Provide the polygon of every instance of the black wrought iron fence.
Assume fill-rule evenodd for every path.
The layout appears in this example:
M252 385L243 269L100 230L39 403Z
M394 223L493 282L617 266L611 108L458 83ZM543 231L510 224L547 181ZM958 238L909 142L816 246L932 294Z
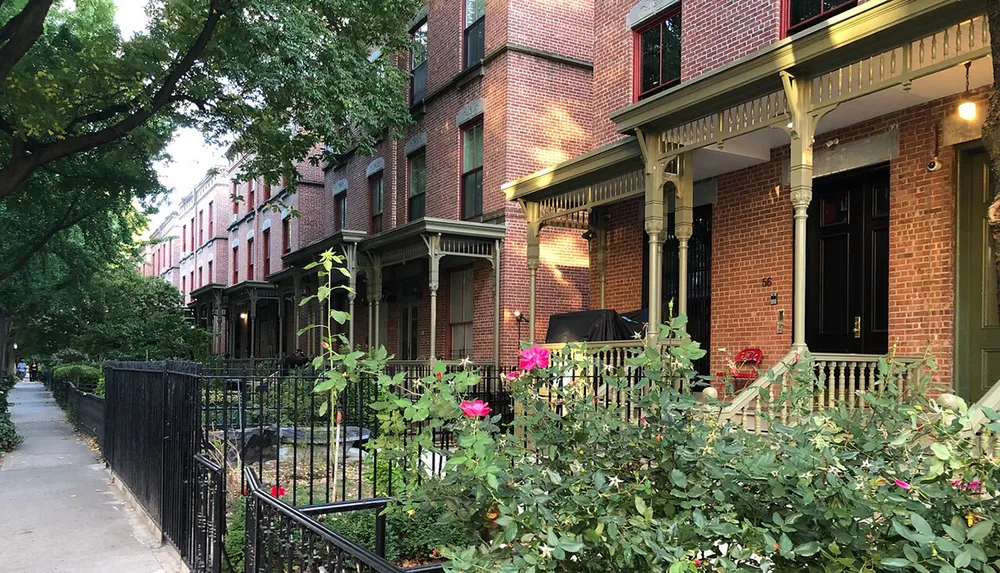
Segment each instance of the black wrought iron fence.
M192 532L190 536L189 567L195 573L221 573L224 553L223 539L226 520L226 478L223 468L205 455L199 453L195 458L195 493L191 516Z
M83 432L96 439L99 445L104 444L104 424L105 402L103 398L80 390L71 382L55 380L50 372L40 374L40 378L43 383L52 393L58 405L66 411L69 420L77 430Z
M444 571L440 564L407 569L402 569L385 560L385 519L376 512L376 551L372 552L331 530L315 518L323 515L381 508L389 501L384 499L324 505L297 509L270 494L266 486L260 482L252 469L246 470L247 498L246 525L247 537L245 571L249 573L289 573L301 571L324 571L328 573L399 573L404 571L427 573Z

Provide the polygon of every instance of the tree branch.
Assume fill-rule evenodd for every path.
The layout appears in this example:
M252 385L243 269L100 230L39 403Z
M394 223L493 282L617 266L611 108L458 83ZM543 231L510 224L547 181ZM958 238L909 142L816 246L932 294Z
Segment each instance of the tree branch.
M114 142L142 125L171 102L178 84L206 49L221 18L230 5L230 0L211 0L208 17L192 45L173 66L152 98L148 106L137 110L112 125L97 131L38 146L32 150L12 155L10 160L0 171L0 200L4 199L38 167L60 158ZM53 0L37 0L49 3Z
M5 24L0 30L0 88L4 85L10 72L42 34L44 27L44 21L54 0L30 0L21 12Z
M75 217L71 215L83 196L82 189L76 193L73 200L61 219L51 228L34 242L30 247L23 251L20 257L7 269L0 272L0 283L21 269L54 237L60 232L73 226L87 218L90 214L86 209Z

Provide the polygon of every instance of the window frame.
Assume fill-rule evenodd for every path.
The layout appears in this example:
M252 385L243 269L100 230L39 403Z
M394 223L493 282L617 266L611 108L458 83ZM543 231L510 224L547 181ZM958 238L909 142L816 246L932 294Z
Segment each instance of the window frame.
M637 102L652 96L681 83L681 73L678 69L678 77L667 82L663 82L662 68L663 64L662 47L663 43L662 26L667 20L676 17L680 19L682 35L683 29L682 2L678 2L653 18L636 27L633 31L633 102ZM658 66L660 73L660 82L657 86L642 92L642 35L656 27L661 27L660 40L660 58ZM681 42L680 47L679 61L683 50L683 46ZM781 0L785 3L789 0Z
M819 23L826 20L835 15L855 7L858 5L858 0L848 0L837 6L828 10L822 10L822 0L819 0L821 8L820 12L816 15L793 25L791 23L791 4L792 0L782 0L781 7L781 29L782 33L781 37L784 38L794 35Z
M247 201L248 211L252 211L256 206L255 200L256 198L256 180L252 180L248 182L248 192Z
M426 217L426 175L427 171L426 148L420 148L407 156L407 221L410 222ZM419 194L413 195L413 161L417 158L423 158L423 186ZM416 198L420 199L421 207L419 216L414 217L414 203Z
M347 192L346 190L339 193L334 196L334 231L336 232L343 231L346 227L346 198Z
M182 224L182 252L187 252L187 227L185 223L183 226Z
M415 63L415 52L411 46L409 59L410 71L410 101L411 105L424 100L426 96L428 61L427 43L428 33L427 27L429 22L426 17L421 20L412 28L410 33L413 44L417 44L417 33L423 30L423 58L419 64ZM418 69L423 78L423 86L418 95L417 85Z
M204 244L204 210L200 209L198 213L198 246Z
M234 285L239 283L239 247L235 245L232 249L233 260L232 271L232 280Z
M462 49L461 53L462 57L463 70L469 69L480 63L485 56L485 27L486 9L485 0L483 0L483 14L472 23L467 24L468 12L468 5L470 1L474 2L477 0L462 0ZM480 28L480 35L482 39L482 44L479 48L479 58L470 61L469 40L469 31L474 28Z
M210 201L208 204L208 231L209 239L214 238L214 201Z
M254 238L248 238L246 242L247 248L246 250L248 259L247 264L247 281L254 281L256 278L255 272L254 249Z
M200 288L204 286L204 278L203 267L199 265L198 270L198 288Z
M282 250L283 254L291 253L291 237L290 218L288 217L283 218L281 223L282 227Z
M481 115L461 126L459 166L461 170L459 190L460 194L459 207L459 219L467 221L482 220L483 210L483 179L485 159L485 132L483 118ZM476 127L480 127L481 139L481 148L482 160L478 167L465 171L465 146L467 134ZM477 213L466 215L466 177L477 172L479 173L479 209Z
M208 268L208 278L210 285L213 281L213 261L209 260L207 264Z
M399 333L398 348L400 360L417 360L419 355L419 346L420 306L417 302L401 304L399 310Z
M369 198L370 216L369 227L371 235L376 235L380 233L384 230L383 222L385 202L384 191L384 171L379 171L368 178L369 188ZM375 210L375 184L378 183L379 199L378 211Z
M270 261L270 228L262 230L263 268L263 276L266 281L271 272Z

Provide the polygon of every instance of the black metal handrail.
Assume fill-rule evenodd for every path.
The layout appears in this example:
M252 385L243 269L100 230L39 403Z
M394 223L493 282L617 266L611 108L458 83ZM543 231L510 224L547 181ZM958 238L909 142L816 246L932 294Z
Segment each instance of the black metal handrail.
M402 570L384 559L331 530L299 510L268 494L261 486L252 468L246 468L245 473L248 499L247 516L247 572L272 571L275 564L283 566L287 563L289 570L309 570L318 558L331 573L350 571L384 573L398 573Z

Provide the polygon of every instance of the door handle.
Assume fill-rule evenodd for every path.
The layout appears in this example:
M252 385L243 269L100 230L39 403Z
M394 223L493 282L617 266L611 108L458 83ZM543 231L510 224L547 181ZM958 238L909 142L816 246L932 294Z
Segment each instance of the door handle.
M861 316L854 316L854 325L853 330L854 338L858 339L861 338Z

